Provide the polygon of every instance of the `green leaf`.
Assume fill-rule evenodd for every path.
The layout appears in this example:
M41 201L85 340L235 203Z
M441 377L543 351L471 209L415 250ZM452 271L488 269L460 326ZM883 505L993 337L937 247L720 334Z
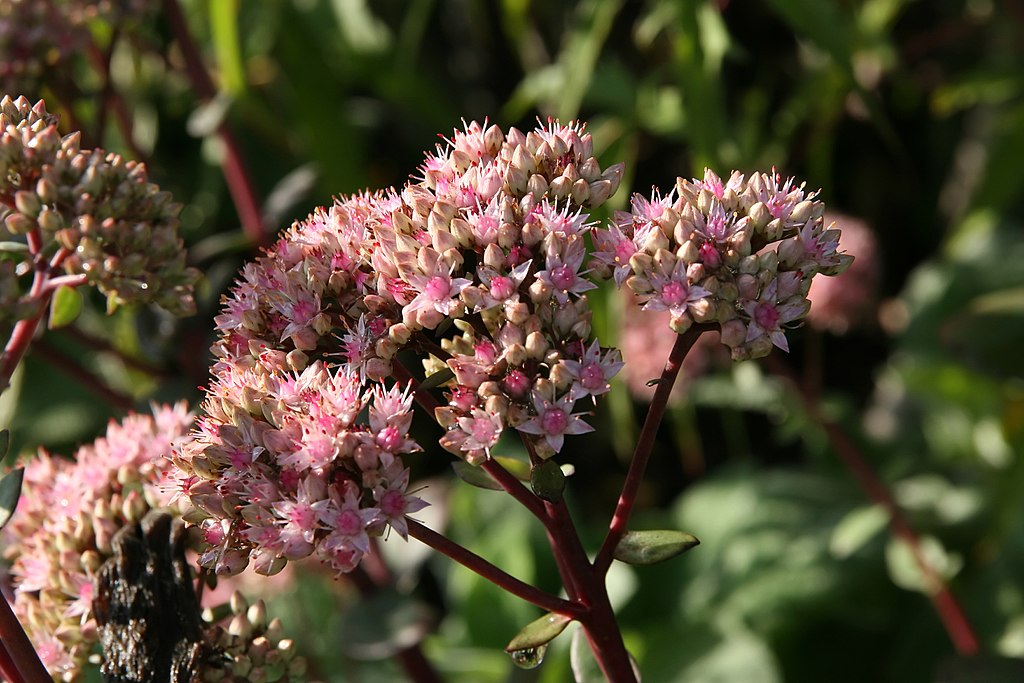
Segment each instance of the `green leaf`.
M885 529L889 519L887 512L879 505L872 505L857 508L845 515L835 528L830 538L829 547L832 554L839 559L844 559L854 554Z
M10 430L6 429L0 429L0 463L7 457L10 446Z
M505 648L506 652L512 653L518 651L531 649L546 645L563 632L572 620L569 616L553 613L548 613L525 626L516 635Z
M464 461L461 460L452 462L452 467L456 475L463 481L475 487L494 490L501 490L501 486L485 471L478 466L472 465Z
M236 96L244 92L246 85L245 69L239 41L238 24L239 3L227 0L220 2L210 3L210 24L222 89L227 92Z
M0 241L0 253L5 253L22 254L28 252L28 247L26 243L11 241Z
M13 514L20 496L24 472L24 468L17 468L0 478L0 530L7 524Z
M68 286L61 286L55 291L51 304L48 325L49 329L56 329L74 322L82 310L83 300L81 293L76 288Z
M224 121L233 102L233 98L223 92L217 94L214 98L197 106L190 115L186 123L186 129L191 136L198 138L204 138L213 135Z
M672 530L651 530L647 531L630 531L625 534L614 551L614 558L632 565L651 565L667 560L689 550L699 544L699 540L690 534L684 532Z
M496 481L484 470L479 467L460 460L452 463L453 469L458 477L468 484L481 488L493 490L502 490L501 485ZM531 475L528 463L518 459L502 456L496 456L492 458L522 482L529 481Z
M908 544L901 539L891 537L886 548L885 557L890 577L895 584L907 590L929 593L936 588L922 571L918 557ZM932 536L919 537L918 550L921 559L935 574L944 580L952 579L959 571L964 563L960 555L948 552L939 540Z
M531 468L530 479L532 490L541 498L550 502L558 502L562 497L566 483L566 476L560 466L552 460L546 460Z
M432 389L440 386L450 381L455 378L454 372L449 368L445 368L428 376L418 385L417 389L422 390Z

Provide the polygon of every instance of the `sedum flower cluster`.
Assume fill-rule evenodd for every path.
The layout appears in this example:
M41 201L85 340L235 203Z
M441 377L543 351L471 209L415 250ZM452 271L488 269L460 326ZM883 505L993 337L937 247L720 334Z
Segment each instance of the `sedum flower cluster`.
M12 236L37 235L48 258L59 248L66 250L55 260L69 274L79 274L106 295L109 309L128 302L155 303L178 315L194 312L192 289L199 273L185 266L185 253L177 231L180 206L148 180L145 166L99 149L81 150L78 133L60 136L55 117L48 114L42 101L32 105L26 98L0 100L0 217ZM0 269L0 298L23 303L12 310L24 316L30 308L21 294L17 269Z
M149 510L182 506L166 486L172 465L166 457L173 443L185 440L194 419L182 403L174 406L154 406L152 416L132 414L119 423L111 422L105 436L79 449L73 459L42 453L26 464L22 494L16 511L3 532L5 558L9 561L15 592L14 608L48 671L59 681L80 681L84 667L96 653L99 635L93 612L95 580L101 566L112 556L112 539L120 529L143 518ZM234 624L224 628L211 624L205 636L219 655L204 674L207 680L247 680L245 673L233 670L234 663L250 668L270 657L275 671L285 666L277 675L263 680L283 680L294 654L280 636L280 624L275 620L267 623L265 609L251 608L246 622L245 607L234 610ZM292 676L300 676L303 663L297 659Z
M779 174L754 173L749 179L735 170L726 182L709 169L702 179L679 179L673 191L663 196L655 190L650 199L635 195L630 212L617 212L609 228L594 232L596 272L627 284L643 304L643 310L669 311L671 330L682 334L694 323L710 323L720 328L722 342L731 349L733 360L764 357L774 346L788 352L785 329L798 323L809 312L808 290L815 274L836 275L849 267L853 257L837 252L840 230L824 226L824 204L791 179L783 181Z
M624 166L600 167L584 125L550 122L528 133L473 122L427 155L418 176L401 188L343 198L294 224L266 254L246 266L217 319L216 363L194 439L176 453L181 488L195 508L188 517L201 523L211 548L201 561L219 573L235 573L252 562L259 573L274 573L288 561L315 555L341 573L355 568L375 535L407 533L406 516L424 505L407 491L409 475L402 458L422 449L409 433L414 398L429 406L436 399L414 383L422 361L426 385L443 387L443 399L432 412L444 431L439 444L470 463L483 463L506 431L519 434L536 458L549 458L563 450L566 436L593 431L586 414L622 366L620 354L594 339L587 295L602 277L629 284L648 310L670 310L673 330L683 331L695 321L719 324L735 358L762 356L774 345L786 347L782 329L806 313L806 284L814 273L840 270L846 258L835 253L836 232L822 229L820 204L793 183L760 173L747 181L735 173L726 184L709 172L702 181L681 181L672 196L634 199L632 213L618 213L608 228L598 228L589 215L618 189ZM782 241L776 251L760 253L765 244Z

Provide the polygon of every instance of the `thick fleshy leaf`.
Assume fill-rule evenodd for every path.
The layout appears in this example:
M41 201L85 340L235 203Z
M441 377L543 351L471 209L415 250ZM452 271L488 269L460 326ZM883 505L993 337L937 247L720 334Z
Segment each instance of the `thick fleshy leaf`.
M614 554L615 559L634 565L651 565L670 559L694 547L699 544L699 540L690 534L684 532L672 530L650 530L648 531L630 531L625 534L616 548Z
M435 388L442 385L455 378L454 372L449 368L445 368L428 376L419 384L417 388L422 390Z
M501 490L501 486L485 471L478 466L473 465L461 460L452 462L452 467L456 475L463 481L475 487L494 490Z
M548 613L525 626L509 643L504 649L510 653L537 648L546 645L563 632L572 620L569 616L553 613Z
M16 260L21 261L28 250L27 244L19 242L7 241L0 241L0 259Z
M481 488L496 490L502 490L502 488L486 471L481 468L462 461L454 461L452 466L457 476L468 484ZM493 456L494 460L521 481L529 481L531 476L529 464L525 461L504 456Z
M48 327L54 329L65 326L73 322L81 312L83 304L83 297L76 287L62 286L55 291L51 304Z
M0 432L0 462L2 462L8 455L10 447L10 433L8 429L2 429Z
M531 469L531 486L534 492L541 498L550 502L558 502L562 497L566 483L565 473L557 463L551 460L547 460L539 463Z
M3 528L12 516L20 496L21 489L24 473L24 468L17 468L0 478L0 528Z

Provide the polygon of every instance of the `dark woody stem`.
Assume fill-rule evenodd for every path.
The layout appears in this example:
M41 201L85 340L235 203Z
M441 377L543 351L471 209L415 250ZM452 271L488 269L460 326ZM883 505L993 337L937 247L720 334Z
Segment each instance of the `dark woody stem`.
M21 683L21 677L20 673L2 641L0 639L0 673L6 681L14 683Z
M710 328L706 325L696 324L684 333L677 336L658 383L634 451L633 457L608 531L594 562L595 573L599 576L604 576L610 566L615 549L627 530L629 519L635 505L646 467L651 455L658 428L661 422L675 381L685 356L702 333Z

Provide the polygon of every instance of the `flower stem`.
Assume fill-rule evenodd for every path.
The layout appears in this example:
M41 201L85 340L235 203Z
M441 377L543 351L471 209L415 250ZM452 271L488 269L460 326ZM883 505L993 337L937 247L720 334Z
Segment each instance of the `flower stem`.
M709 328L703 325L693 325L689 330L677 336L657 386L640 433L621 493L606 536L595 559L594 568L596 575L603 577L610 566L615 549L625 533L653 447L656 434L663 417L675 381L685 356L701 334Z
M565 615L578 620L585 612L581 605L562 599L515 578L478 555L413 519L407 519L409 534L416 539L443 554L510 593L547 611Z
M8 655L11 662L15 665L20 676L16 678L9 678L5 669L4 674L11 682L20 681L24 683L52 683L52 679L40 660L26 633L14 614L5 597L0 596L0 640Z
M0 358L0 395L10 386L11 378L31 344L37 329L52 296L52 292L47 290L50 266L42 256L43 244L40 230L37 226L27 234L26 239L33 260L34 274L28 297L35 302L37 309L31 316L20 320L16 323Z
M867 496L886 511L889 517L890 532L906 544L926 583L928 596L957 652L963 656L975 656L980 650L979 642L962 607L946 583L924 555L918 535L884 483L855 444L840 426L824 417L810 394L801 388L787 365L773 354L766 359L769 366L776 374L786 379L802 402L806 413L822 427L833 449L849 470Z
M7 682L12 683L22 683L22 678L20 673L2 641L0 641L0 673Z
M225 120L217 127L217 134L225 148L222 163L222 171L241 223L243 231L253 244L259 246L267 243L269 237L265 232L258 201L243 160L240 148ZM217 95L217 89L205 67L196 44L177 0L164 0L163 4L169 24L182 52L188 76L202 100L210 101Z

